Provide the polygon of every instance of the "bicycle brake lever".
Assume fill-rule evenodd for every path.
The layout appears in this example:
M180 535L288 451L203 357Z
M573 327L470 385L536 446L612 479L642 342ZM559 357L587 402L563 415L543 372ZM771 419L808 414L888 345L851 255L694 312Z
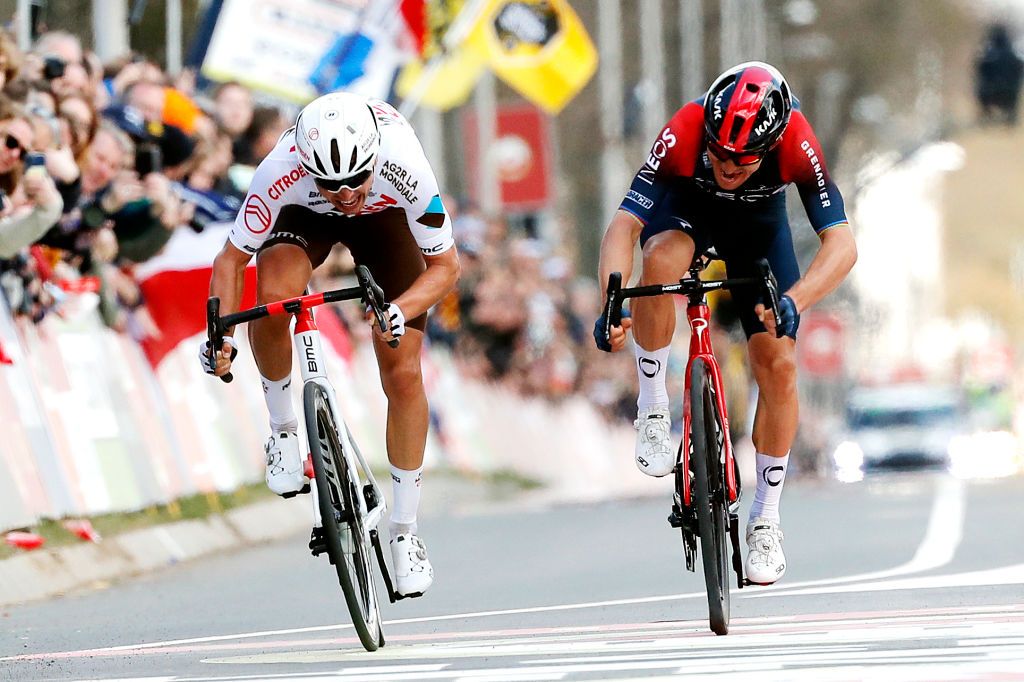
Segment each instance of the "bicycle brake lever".
M383 311L385 307L383 290L373 279L368 269L363 265L358 265L356 269L356 275L363 292L363 300L373 313L376 318L378 326L381 332L387 332L389 328L388 323ZM387 342L390 348L397 348L399 344L399 339L393 338Z
M757 265L764 280L765 284L765 288L768 294L768 306L777 316L779 308L778 286L775 278L766 259L763 258L758 260ZM777 322L775 334L776 338L782 338L781 329Z
M609 327L607 331L610 333L610 328L616 326L621 326L622 304L621 296L622 276L620 272L610 272L606 293L606 305L605 314Z
M211 370L216 370L216 354L223 345L223 330L221 324L219 313L219 307L220 301L219 297L209 297L207 303L208 360ZM229 383L233 380L233 376L230 372L219 377L224 383Z

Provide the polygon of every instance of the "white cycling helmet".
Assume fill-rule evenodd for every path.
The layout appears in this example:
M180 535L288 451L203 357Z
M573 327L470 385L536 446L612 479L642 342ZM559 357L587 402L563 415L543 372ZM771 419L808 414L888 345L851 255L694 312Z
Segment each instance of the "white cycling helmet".
M365 98L356 94L338 92L322 96L309 103L298 115L295 128L296 151L300 162L322 188L336 192L343 187L354 188L362 185L373 171L373 164L380 147L380 136L376 119Z

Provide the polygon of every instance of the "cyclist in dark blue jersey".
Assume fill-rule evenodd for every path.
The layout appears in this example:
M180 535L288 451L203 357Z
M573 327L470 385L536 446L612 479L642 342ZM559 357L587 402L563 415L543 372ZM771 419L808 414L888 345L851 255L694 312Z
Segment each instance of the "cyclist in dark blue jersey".
M674 282L684 276L695 256L713 246L725 262L729 277L753 275L757 259L767 257L782 293L778 312L769 311L753 294L733 293L748 343L751 368L759 390L752 437L757 453L757 487L746 534L748 549L745 572L753 582L771 584L783 575L786 566L781 541L779 502L798 421L795 346L800 313L821 300L842 282L857 259L856 247L839 190L830 177L818 141L781 73L769 64L748 61L724 72L701 99L683 105L660 133L603 237L599 281L606 282L611 272L632 273L634 245L640 241L643 257L640 285ZM636 299L632 317L605 337L603 319L595 327L595 340L601 350L618 351L625 347L626 331L632 328L639 383L636 460L639 470L656 477L669 474L676 460L670 444L669 403L664 376L676 320L670 296ZM821 245L804 276L800 275L786 213L785 188L794 183ZM785 335L776 339L776 327Z

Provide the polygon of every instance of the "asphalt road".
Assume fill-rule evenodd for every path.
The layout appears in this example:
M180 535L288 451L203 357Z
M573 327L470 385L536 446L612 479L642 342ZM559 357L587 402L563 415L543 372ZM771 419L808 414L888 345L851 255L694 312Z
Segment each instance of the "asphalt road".
M304 537L173 568L127 582L42 603L9 608L0 615L0 680L89 679L211 680L230 679L472 680L476 681L656 678L838 680L1024 679L1024 478L964 482L940 473L877 477L853 484L789 481L782 506L789 570L777 586L733 591L732 633L718 638L707 629L702 573L686 573L677 533L667 525L668 481L665 499L540 508L516 504L468 515L432 515L420 521L438 579L426 597L382 606L388 646L373 654L363 652L351 628L340 591L327 559L310 557Z

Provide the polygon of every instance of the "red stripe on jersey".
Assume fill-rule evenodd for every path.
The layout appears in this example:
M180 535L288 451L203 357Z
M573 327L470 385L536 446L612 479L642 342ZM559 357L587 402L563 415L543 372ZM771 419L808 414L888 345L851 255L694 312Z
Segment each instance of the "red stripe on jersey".
M822 182L829 182L829 176L823 153L813 130L801 111L795 110L785 131L778 144L779 172L783 182L809 186L820 187Z
M764 84L773 81L773 75L766 70L758 67L748 67L743 72L741 78L734 87L732 95L726 107L726 116L720 129L718 143L728 151L739 151L745 149L756 120L758 112L769 89ZM743 116L744 120L734 140L731 139L736 115ZM747 88L752 85L753 89Z
M657 169L657 176L662 178L683 177L693 177L704 141L703 105L697 102L689 102L679 109L666 125L652 147L647 164ZM660 162L658 166L653 166L651 162Z

